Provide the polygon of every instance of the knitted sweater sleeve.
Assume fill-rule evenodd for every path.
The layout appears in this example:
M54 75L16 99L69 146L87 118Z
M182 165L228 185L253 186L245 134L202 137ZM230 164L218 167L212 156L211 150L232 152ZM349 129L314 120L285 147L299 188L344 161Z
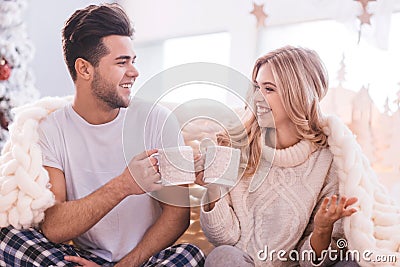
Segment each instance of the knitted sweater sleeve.
M214 208L210 211L206 212L203 208L204 198L202 200L202 205L200 216L200 220L201 226L205 235L212 244L216 246L223 245L234 245L238 242L240 235L240 226L239 221L231 204L230 203L230 195L228 194L216 202Z
M316 213L320 207L325 197L330 197L335 194L338 195L339 191L339 181L334 164L332 163L328 173L323 187L319 195L317 200L317 204L314 209L311 217L305 231L304 232L301 240L297 246L297 250L299 251L300 259L299 263L301 267L318 266L328 266L332 264L337 261L339 252L337 245L338 240L344 237L343 229L341 220L339 220L334 224L334 228L332 233L331 242L327 250L327 253L323 254L321 258L317 259L317 261L313 261L312 257L308 256L313 250L310 241L314 225L314 217ZM305 255L304 257L301 255Z

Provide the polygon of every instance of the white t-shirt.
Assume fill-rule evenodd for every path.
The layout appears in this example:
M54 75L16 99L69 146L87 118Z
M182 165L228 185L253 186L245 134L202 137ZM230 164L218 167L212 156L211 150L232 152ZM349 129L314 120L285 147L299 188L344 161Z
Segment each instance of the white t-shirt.
M157 105L150 113L150 105L143 102L136 102L129 110L121 108L118 115L113 121L99 125L90 124L77 114L70 105L54 112L41 122L39 129L40 143L43 155L43 165L59 169L64 172L66 183L67 201L83 198L123 172L132 156L140 153L147 149L176 146L183 144L183 139L179 131L179 125L170 111ZM128 196L89 230L74 240L75 244L109 261L118 261L131 251L138 244L149 227L157 220L161 213L160 203L147 194ZM169 127L165 126L166 120ZM65 223L69 221L67 216ZM123 147L123 139L125 143Z

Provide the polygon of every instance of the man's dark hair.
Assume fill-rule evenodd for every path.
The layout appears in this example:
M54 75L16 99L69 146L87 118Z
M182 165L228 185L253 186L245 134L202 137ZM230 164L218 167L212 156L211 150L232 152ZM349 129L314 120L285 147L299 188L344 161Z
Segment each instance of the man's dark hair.
M91 63L94 67L97 67L101 58L109 53L108 48L102 43L102 38L111 35L116 35L132 37L134 30L127 15L119 5L115 4L105 4L101 5L91 5L85 8L76 11L67 21L62 31L62 37L64 57L66 63L72 78L75 82L77 75L75 65L76 58L81 58L86 60Z

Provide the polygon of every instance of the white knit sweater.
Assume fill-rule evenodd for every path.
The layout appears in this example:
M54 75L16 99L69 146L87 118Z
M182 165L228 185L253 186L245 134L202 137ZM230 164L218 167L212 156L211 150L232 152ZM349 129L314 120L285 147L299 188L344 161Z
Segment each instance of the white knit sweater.
M210 241L216 245L228 244L233 245L245 251L251 256L258 266L299 266L298 261L281 261L275 256L262 259L263 255L258 256L258 252L268 247L268 251L277 250L283 250L287 253L285 258L289 257L289 252L296 249L300 252L311 249L309 238L312 228L314 214L324 198L339 193L338 178L332 164L333 156L328 149L322 149L312 152L310 142L302 141L291 147L276 151L272 166L269 171L265 163L271 161L272 149L268 147L263 147L262 163L255 175L260 176L267 175L261 185L253 192L249 192L250 179L242 179L227 196L217 202L213 210L201 213L201 224L204 232ZM343 235L338 222L332 235L336 240ZM312 266L310 261L301 262L301 266ZM330 259L326 258L322 265L328 264Z
M333 165L331 169L331 174L335 169L339 182L339 195L359 198L355 206L358 212L342 220L346 240L340 244L361 256L357 258L360 266L400 266L400 206L392 200L387 191L380 183L351 131L335 116L326 116L323 122L323 129L328 138L329 149L333 156ZM235 205L229 196L217 203L215 213L225 210L224 214L206 216L202 214L201 219L207 235L216 242L218 233L222 229L207 229L206 224L213 225L217 224L231 235L228 239L221 239L221 243L230 244L236 244L245 248L240 240L241 228L245 228L249 225L242 226L248 222L245 218L244 224L240 224L235 210L230 208ZM240 202L246 204L242 209L251 211L246 199L248 194L244 188L249 187L251 193L256 186L241 183L235 191L241 190L238 195ZM234 223L234 230L229 232L222 221L228 219ZM253 181L263 181L262 177L254 177ZM255 243L256 250L260 244ZM279 222L279 226L283 227L283 223ZM278 152L277 156L278 162L280 157ZM268 154L272 152L262 150ZM255 236L259 239L259 232Z

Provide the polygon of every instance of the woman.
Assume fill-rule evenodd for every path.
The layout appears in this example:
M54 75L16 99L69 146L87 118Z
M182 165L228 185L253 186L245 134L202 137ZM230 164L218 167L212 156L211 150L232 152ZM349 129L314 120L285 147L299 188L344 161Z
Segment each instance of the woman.
M254 67L252 77L254 84L251 102L256 114L244 123L245 131L232 131L218 138L219 144L232 146L242 150L241 169L242 177L236 186L225 196L221 196L221 190L215 185L209 185L207 192L208 201L203 201L201 216L201 224L206 237L217 247L211 252L206 261L206 266L259 266L263 265L278 266L325 266L334 263L337 240L343 237L340 218L351 215L357 210L350 207L358 199L338 195L338 179L333 162L333 156L328 147L327 138L322 129L322 116L319 103L328 90L328 80L326 71L319 57L314 51L288 46L271 52L257 60ZM201 173L197 180L201 184Z

